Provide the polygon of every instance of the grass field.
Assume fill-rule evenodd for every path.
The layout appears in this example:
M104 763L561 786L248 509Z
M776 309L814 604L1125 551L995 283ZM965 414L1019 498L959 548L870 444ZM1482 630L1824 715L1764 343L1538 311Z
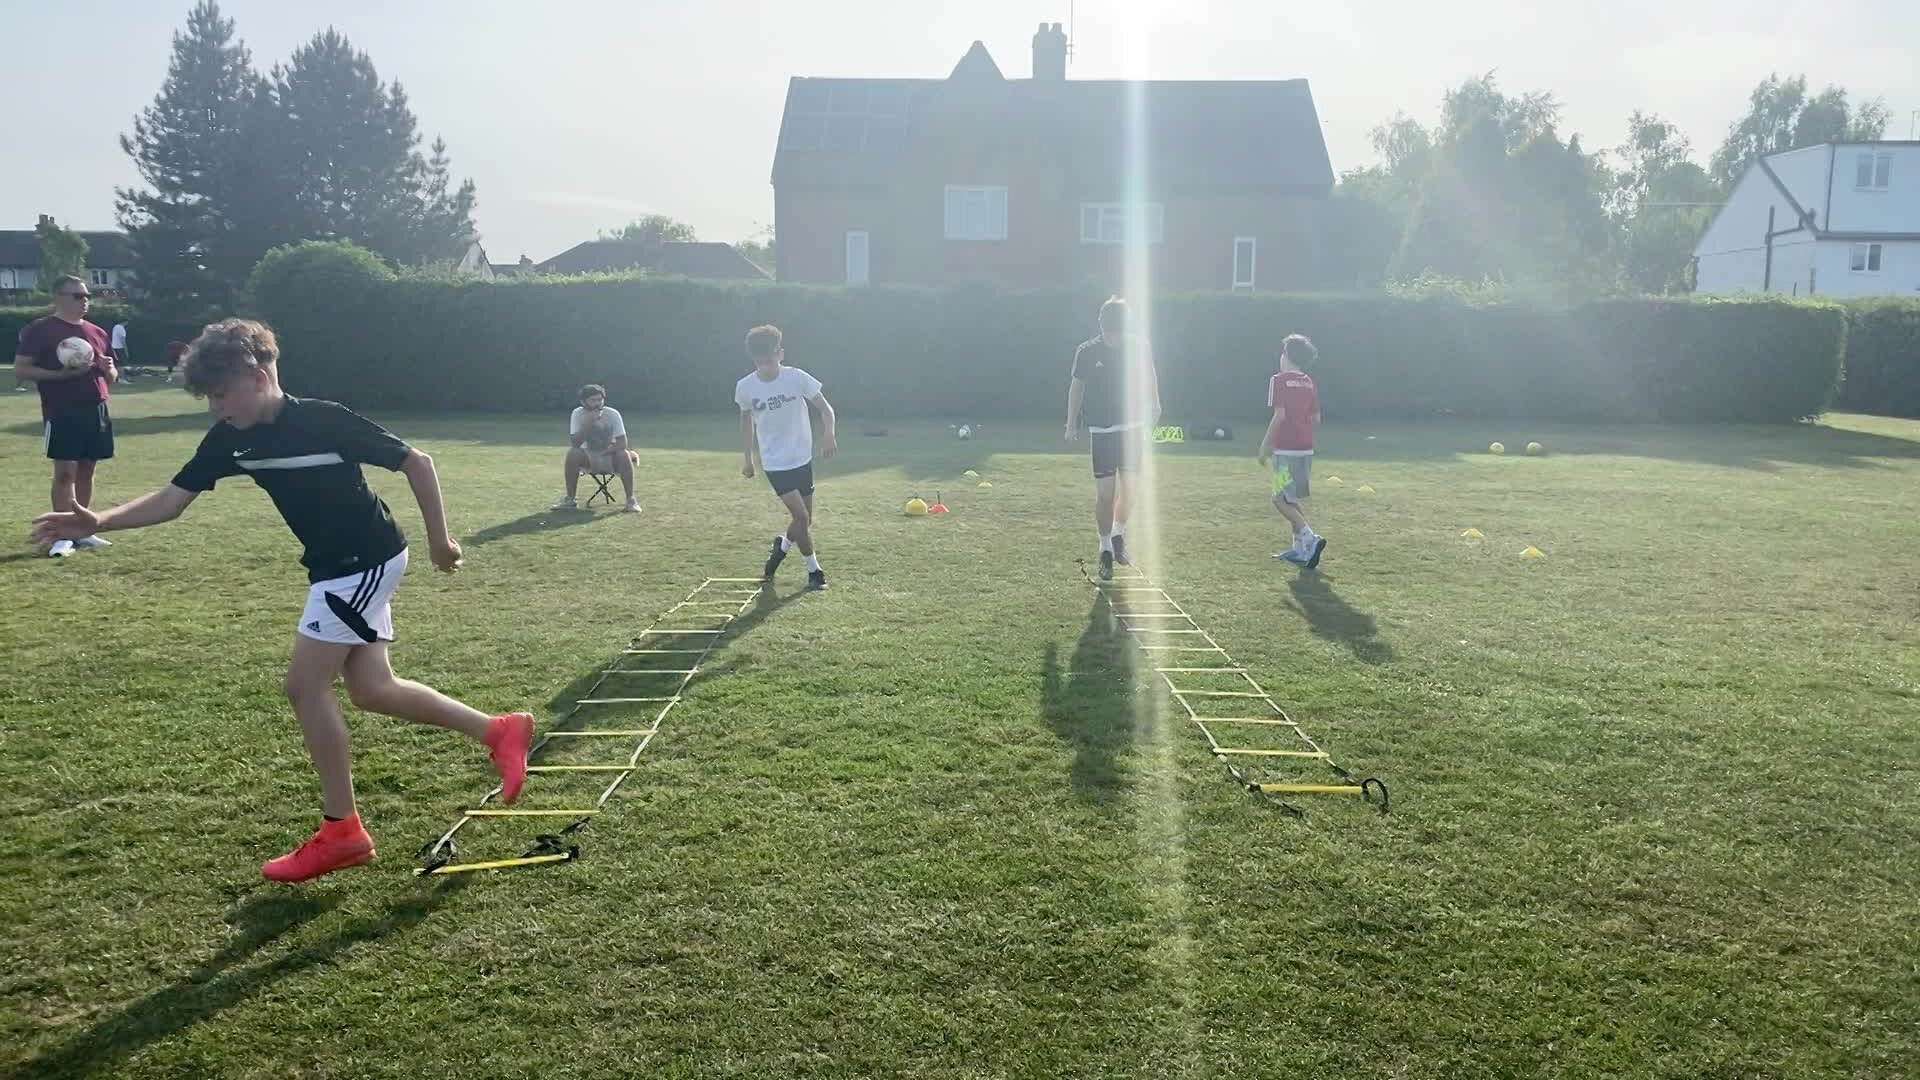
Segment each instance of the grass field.
M1391 815L1342 797L1303 798L1304 819L1275 812L1228 784L1099 608L1072 560L1093 551L1084 454L1046 427L988 427L969 444L924 421L872 438L846 417L841 456L821 469L819 537L832 591L804 595L796 560L676 710L571 866L428 885L410 875L415 851L488 788L484 756L452 734L354 716L360 807L381 848L375 864L297 890L261 884L256 866L310 829L318 795L279 683L304 584L295 546L262 492L230 480L175 522L60 561L21 546L47 478L29 395L0 397L0 509L18 554L0 556L0 818L0 1076L828 1076L1913 1077L1920 1045L1920 424L1842 416L1821 427L1711 430L1332 425L1324 430L1311 516L1333 543L1317 575L1270 563L1278 534L1250 444L1188 444L1159 454L1159 529L1131 534L1169 590L1347 766L1392 785ZM738 477L735 421L629 417L642 455L643 515L554 515L562 419L378 417L435 456L469 567L450 579L416 564L397 601L396 667L486 708L531 707L548 721L632 635L707 577L755 574L776 519L765 485ZM197 403L168 387L116 396L121 457L103 467L98 503L118 502L166 481L206 426ZM514 854L532 830L486 825L462 855ZM538 778L527 805L575 801L589 783ZM419 518L398 476L374 478L416 540ZM901 501L938 488L953 514L907 520ZM1492 439L1547 442L1545 458L1479 452Z

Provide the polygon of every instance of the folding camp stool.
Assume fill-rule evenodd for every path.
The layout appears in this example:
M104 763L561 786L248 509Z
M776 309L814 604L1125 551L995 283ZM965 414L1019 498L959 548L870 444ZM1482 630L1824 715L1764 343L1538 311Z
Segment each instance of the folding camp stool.
M587 474L596 486L596 490L590 493L582 505L584 509L593 507L597 499L604 499L607 504L612 506L617 504L615 497L610 490L610 485L617 477L617 473L609 472L604 473L588 470Z

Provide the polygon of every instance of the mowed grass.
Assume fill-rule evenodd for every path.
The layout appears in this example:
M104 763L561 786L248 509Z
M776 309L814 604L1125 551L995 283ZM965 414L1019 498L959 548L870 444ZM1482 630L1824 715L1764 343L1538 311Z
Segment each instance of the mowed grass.
M60 561L28 557L23 538L47 479L30 397L0 397L0 511L20 553L0 561L6 677L0 681L0 1074L18 1076L1382 1076L1910 1077L1920 1056L1920 424L1852 417L1780 429L1584 429L1334 424L1324 430L1311 516L1333 543L1318 575L1271 563L1278 535L1250 438L1159 452L1157 527L1131 530L1161 582L1346 765L1391 785L1391 815L1344 796L1300 796L1301 819L1265 807L1229 783L1100 609L1073 560L1093 553L1085 459L1051 428L992 425L962 444L940 423L843 421L842 455L821 467L818 533L832 591L803 595L797 559L693 686L569 866L436 884L411 876L415 853L488 788L484 756L453 734L353 715L360 808L381 845L375 864L295 890L261 884L256 865L306 834L318 795L279 683L304 584L295 546L263 492L230 480L175 522ZM417 560L397 599L397 668L490 710L532 706L547 724L631 636L707 577L755 575L778 516L763 482L738 477L735 420L630 417L641 456L643 515L554 515L562 418L377 417L434 455L469 566L448 578ZM102 468L98 503L118 502L165 482L206 426L195 401L158 386L116 396L121 456ZM463 858L516 854L537 828L485 823L463 834ZM577 804L605 780L532 780L527 805ZM373 477L417 543L419 516L398 476ZM950 517L905 519L902 500L939 490ZM1484 454L1493 439L1547 442L1546 458ZM624 758L614 739L552 760ZM628 726L645 716L607 708L590 722Z

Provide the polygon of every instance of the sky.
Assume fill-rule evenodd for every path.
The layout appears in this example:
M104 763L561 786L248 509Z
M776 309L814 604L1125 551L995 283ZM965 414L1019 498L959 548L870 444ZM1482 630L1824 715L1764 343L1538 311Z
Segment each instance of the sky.
M1633 109L1659 113L1687 133L1703 163L1744 108L1752 87L1772 71L1845 86L1855 100L1883 98L1893 113L1888 137L1907 138L1920 105L1920 4L1909 0L1827 0L1813 8L1783 0L1490 0L1287 3L1280 0L977 0L964 4L915 0L473 0L222 0L262 71L330 24L408 91L424 138L445 137L456 173L476 180L481 237L492 261L541 260L644 213L661 212L693 224L702 239L738 241L772 223L771 166L787 79L792 75L944 77L976 38L983 41L1009 78L1030 75L1030 40L1039 21L1070 22L1075 45L1068 78L1309 79L1337 172L1373 162L1369 130L1398 111L1430 123L1446 88L1491 71L1507 91L1551 90L1563 105L1563 134L1580 133L1588 150L1618 145ZM7 160L0 167L0 228L30 228L43 212L76 229L113 228L113 190L138 181L117 140L158 91L190 0L91 0L76 7L39 0L0 0L13 92L3 123Z

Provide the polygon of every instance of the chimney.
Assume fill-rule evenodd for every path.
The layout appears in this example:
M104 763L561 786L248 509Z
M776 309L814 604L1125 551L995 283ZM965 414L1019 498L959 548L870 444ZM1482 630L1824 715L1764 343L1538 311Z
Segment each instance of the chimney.
M55 226L55 219L50 215L46 214L38 214L38 226Z
M1032 40L1033 59L1032 76L1035 82L1061 82L1065 81L1068 50L1067 37L1059 23L1040 23L1037 31Z

